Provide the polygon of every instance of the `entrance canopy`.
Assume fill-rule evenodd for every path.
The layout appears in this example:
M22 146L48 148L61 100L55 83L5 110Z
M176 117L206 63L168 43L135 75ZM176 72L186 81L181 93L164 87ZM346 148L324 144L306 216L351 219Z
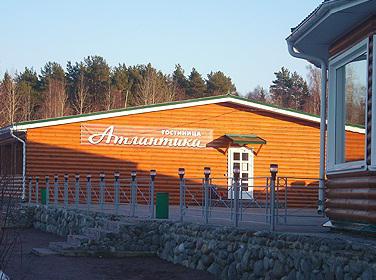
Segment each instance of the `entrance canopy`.
M266 144L266 140L254 134L226 134L225 136L232 141L233 144L243 145L252 144L258 144L263 145L261 144Z

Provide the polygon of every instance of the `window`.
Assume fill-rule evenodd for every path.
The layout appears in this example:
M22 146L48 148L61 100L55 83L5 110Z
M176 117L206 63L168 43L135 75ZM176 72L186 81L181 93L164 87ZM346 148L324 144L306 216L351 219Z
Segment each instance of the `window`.
M339 56L331 60L329 66L329 84L328 133L328 173L333 172L347 170L363 170L366 166L366 112L368 80L367 75L368 71L367 60L367 39Z

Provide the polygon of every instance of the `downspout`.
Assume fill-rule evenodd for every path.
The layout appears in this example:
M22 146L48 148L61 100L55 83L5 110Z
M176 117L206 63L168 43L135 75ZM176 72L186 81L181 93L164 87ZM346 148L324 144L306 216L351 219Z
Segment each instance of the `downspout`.
M16 136L13 132L14 128L12 126L10 129L10 135L18 141L22 143L23 147L22 152L23 150L22 163L22 194L21 199L24 200L25 198L25 193L26 189L25 185L26 181L26 142L20 138Z
M326 93L327 69L327 65L325 61L321 59L300 53L294 50L293 42L287 40L289 54L294 57L304 59L310 61L315 61L321 64L321 87L320 110L320 157L319 182L318 205L318 213L323 215L324 207L325 185L325 152L326 134L325 136L326 128Z

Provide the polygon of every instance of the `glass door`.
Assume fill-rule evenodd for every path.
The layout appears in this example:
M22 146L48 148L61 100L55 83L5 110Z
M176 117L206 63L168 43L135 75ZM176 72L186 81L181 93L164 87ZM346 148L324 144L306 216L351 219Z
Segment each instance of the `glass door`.
M228 162L229 192L228 194L229 198L233 198L233 189L231 188L232 182L233 172L235 167L239 168L240 172L240 178L241 192L239 192L239 198L244 199L253 199L253 153L252 149L244 147L232 147L228 149Z

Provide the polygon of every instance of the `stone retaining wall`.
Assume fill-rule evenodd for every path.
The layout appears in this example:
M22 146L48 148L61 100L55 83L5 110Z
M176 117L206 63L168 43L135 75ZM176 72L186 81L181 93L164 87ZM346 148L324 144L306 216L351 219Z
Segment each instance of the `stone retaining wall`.
M162 259L194 269L206 270L222 279L376 279L376 247L372 245L365 245L361 243L337 238L301 235L288 233L255 232L229 227L221 227L207 226L188 223L176 223L165 221L131 221L124 217L100 214L90 212L38 207L27 209L33 219L34 227L49 232L61 235L76 234L82 233L85 228L102 228L105 234L98 242L83 244L85 248L92 250L98 249L112 251L153 251Z

